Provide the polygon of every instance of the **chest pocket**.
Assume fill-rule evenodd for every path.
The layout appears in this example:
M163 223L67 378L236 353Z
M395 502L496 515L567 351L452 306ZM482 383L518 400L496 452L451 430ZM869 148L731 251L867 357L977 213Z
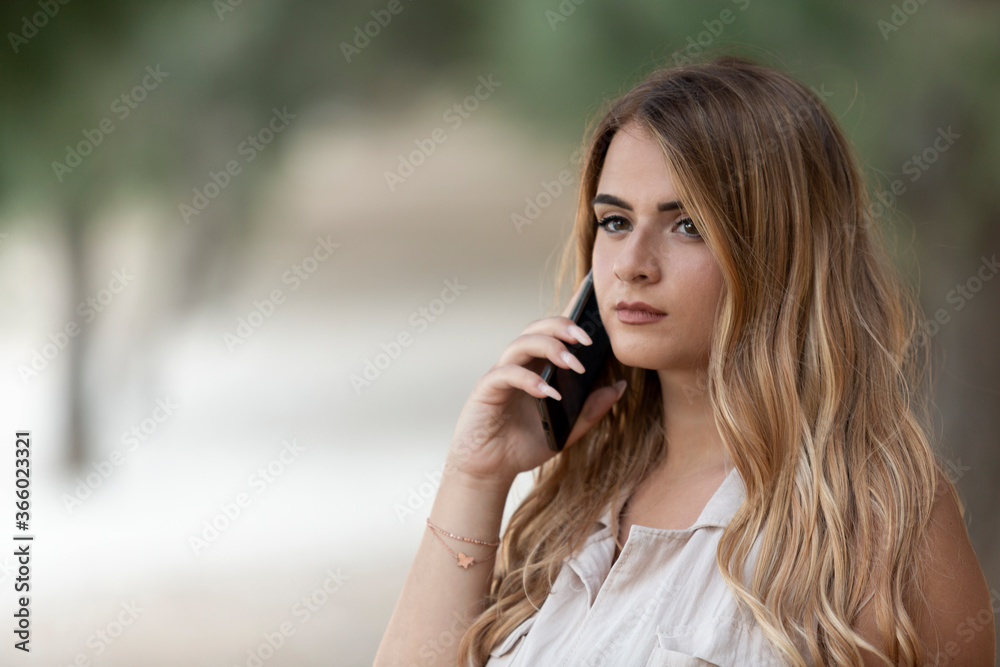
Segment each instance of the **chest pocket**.
M658 647L655 647L646 664L645 667L719 667L716 663L712 663L697 657L671 650Z
M656 627L657 644L649 658L646 667L733 667L747 665L758 667L787 667L787 663L781 660L758 627L745 625L734 618L719 617L702 623L669 627Z
M533 625L538 615L534 614L514 628L514 630L490 652L491 659L488 665L499 667L502 665L509 665L520 651L523 645L525 636ZM492 660L492 658L503 658L500 660Z

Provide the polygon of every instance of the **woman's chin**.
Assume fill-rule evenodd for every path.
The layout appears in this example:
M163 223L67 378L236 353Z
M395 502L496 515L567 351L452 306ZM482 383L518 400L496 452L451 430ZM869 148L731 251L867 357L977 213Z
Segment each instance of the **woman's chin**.
M654 369L658 367L661 360L650 355L637 350L627 350L621 351L613 349L613 353L616 359L624 366L633 367L643 369Z

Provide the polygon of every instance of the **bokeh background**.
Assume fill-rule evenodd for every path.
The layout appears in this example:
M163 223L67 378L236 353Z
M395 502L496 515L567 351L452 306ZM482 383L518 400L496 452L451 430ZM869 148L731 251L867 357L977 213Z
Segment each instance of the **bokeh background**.
M554 261L572 223L578 182L572 156L605 100L623 92L655 67L696 57L704 50L740 53L788 72L821 93L862 156L901 270L919 287L940 368L934 390L937 447L966 503L968 528L999 610L1000 353L996 344L1000 315L998 167L1000 163L1000 5L993 0L870 2L512 0L498 3L421 0L358 2L199 0L195 2L44 0L0 5L0 308L0 377L3 517L0 582L4 627L3 665L370 665L419 542L455 422L473 384L529 321L555 313ZM32 652L14 651L13 433L32 432ZM531 480L522 474L508 502L505 522ZM568 168L573 182L559 189L559 176Z

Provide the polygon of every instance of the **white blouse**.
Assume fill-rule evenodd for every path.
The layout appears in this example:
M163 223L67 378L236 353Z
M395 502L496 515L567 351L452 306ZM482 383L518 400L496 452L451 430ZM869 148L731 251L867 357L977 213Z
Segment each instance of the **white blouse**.
M615 545L610 523L612 514L609 506L578 553L567 559L540 610L524 621L492 651L486 667L575 667L618 666L627 667L756 666L787 665L748 612L749 623L742 621L735 599L720 574L715 559L719 536L745 498L745 484L734 467L707 503L694 524L686 529L660 529L633 524L619 557L612 566ZM759 537L748 558L747 571L751 569L759 547Z

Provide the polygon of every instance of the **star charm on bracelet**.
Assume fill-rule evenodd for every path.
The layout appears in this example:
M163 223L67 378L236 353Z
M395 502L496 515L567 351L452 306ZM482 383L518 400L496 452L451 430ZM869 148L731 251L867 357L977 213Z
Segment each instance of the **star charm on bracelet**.
M457 559L457 565L467 570L469 566L483 561L477 561L471 556L467 555L462 552L456 554L444 541L437 533L440 532L450 537L463 541L490 546L499 546L499 540L495 542L487 542L459 536L448 532L432 524L428 518L426 521L428 527L432 529L434 535L451 554L451 555Z

